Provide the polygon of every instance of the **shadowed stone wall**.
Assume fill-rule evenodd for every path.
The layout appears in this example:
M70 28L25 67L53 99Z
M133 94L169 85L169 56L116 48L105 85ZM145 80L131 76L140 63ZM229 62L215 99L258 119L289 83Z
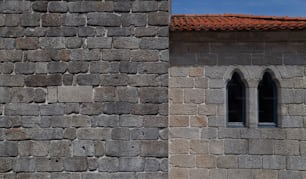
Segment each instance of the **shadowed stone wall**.
M46 178L56 179L63 178L83 179L114 178L138 179L151 178L167 178L168 162L168 132L167 128L168 116L168 26L169 18L167 0L86 1L77 0L69 1L8 1L0 0L0 104L0 177L5 179Z
M305 126L306 108L306 49L306 34L304 30L294 32L185 32L174 32L170 34L170 56L169 85L169 179L239 179L256 178L285 179L290 178L301 179L306 177L306 130ZM257 87L266 70L270 71L279 84L278 109L278 127L258 128L258 100ZM234 71L239 71L247 86L246 90L247 96L246 104L247 118L245 127L233 128L227 127L226 118L226 86Z

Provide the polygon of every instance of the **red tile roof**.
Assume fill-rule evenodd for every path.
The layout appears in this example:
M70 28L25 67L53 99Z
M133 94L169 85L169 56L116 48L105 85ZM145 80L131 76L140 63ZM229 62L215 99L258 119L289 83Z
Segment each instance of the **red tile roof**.
M173 31L266 31L289 30L302 30L306 29L306 18L276 17L278 16L263 16L245 15L225 14L223 15L175 15L171 17L171 21L170 30Z

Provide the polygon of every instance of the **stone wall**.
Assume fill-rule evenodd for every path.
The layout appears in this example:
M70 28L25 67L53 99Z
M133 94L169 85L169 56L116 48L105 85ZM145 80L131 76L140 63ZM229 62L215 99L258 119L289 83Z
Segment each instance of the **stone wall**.
M169 17L167 0L86 1L78 0L56 1L2 0L0 4L0 77L0 179L46 178L57 179L61 178L86 179L109 178L159 178L167 178L168 134L167 124L168 114L168 25Z
M306 127L306 53L305 49L306 41L305 30L295 32L205 32L201 33L193 32L173 32L170 36L170 62L171 66L169 72L169 178L174 179L238 179L257 178L283 179L292 178L299 179L306 178ZM267 68L279 83L278 126L274 128L258 128L258 117L257 86ZM227 127L226 118L226 86L234 71L240 71L247 87L247 119L245 127L235 128Z

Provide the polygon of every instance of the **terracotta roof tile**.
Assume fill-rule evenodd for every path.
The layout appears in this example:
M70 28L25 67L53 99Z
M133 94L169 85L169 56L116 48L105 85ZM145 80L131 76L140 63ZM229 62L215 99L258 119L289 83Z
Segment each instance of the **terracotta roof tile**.
M224 14L222 15L175 15L171 17L171 21L170 30L173 31L265 31L288 30L302 30L306 29L306 18L279 17L275 16L261 16L233 14Z

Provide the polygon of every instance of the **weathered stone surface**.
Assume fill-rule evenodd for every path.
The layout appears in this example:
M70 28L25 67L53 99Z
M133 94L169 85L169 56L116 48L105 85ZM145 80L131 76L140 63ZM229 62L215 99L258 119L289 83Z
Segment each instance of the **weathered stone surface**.
M75 170L75 172L80 171L85 171L87 168L87 159L84 157L74 157L70 158L66 158L64 162L64 167L66 171L70 171L74 172Z
M117 140L119 141L107 141L106 144L106 156L111 156L116 157L114 156L121 157L127 157L138 156L140 153L140 143L136 141L123 141Z
M91 86L66 86L64 87L58 87L58 98L59 102L91 102L92 100L92 94L93 90Z

